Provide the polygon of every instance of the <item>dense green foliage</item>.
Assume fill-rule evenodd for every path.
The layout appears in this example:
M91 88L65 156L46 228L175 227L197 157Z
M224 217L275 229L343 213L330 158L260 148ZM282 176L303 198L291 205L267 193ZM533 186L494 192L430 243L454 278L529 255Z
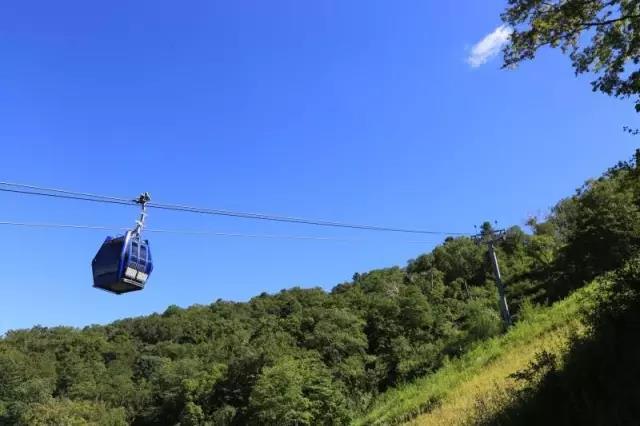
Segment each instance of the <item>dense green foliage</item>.
M482 423L508 425L561 424L566 425L577 424L618 425L637 424L640 418L639 366L640 348L637 337L638 325L640 321L640 168L630 163L620 163L598 180L589 182L571 199L560 204L554 219L565 223L565 247L557 261L567 276L586 278L603 274L611 284L588 315L588 335L574 337L570 352L559 362L553 357L542 356L527 369L514 377L525 383L525 387L513 395L501 412L487 419ZM636 165L640 155L636 151Z
M504 51L504 66L509 67L514 66L524 60L533 59L539 49L546 46L557 47L569 54L576 73L595 72L598 76L592 83L593 90L620 97L636 97L635 110L640 112L640 71L638 65L640 58L640 0L509 0L507 10L502 14L502 18L514 31L509 42Z
M618 425L637 424L640 418L638 384L640 376L637 360L640 355L640 346L636 338L640 309L640 173L637 163L640 153L636 152L635 161L620 163L606 172L601 178L588 181L574 195L556 204L546 222L540 224L533 218L529 223L534 230L536 245L544 242L539 261L518 277L512 277L510 289L513 298L522 289L539 301L559 299L596 276L595 284L575 292L571 296L531 317L531 305L527 302L521 311L522 320L506 335L483 342L461 357L432 374L386 393L377 399L367 414L359 419L358 424L383 424L394 423L428 412L416 424L448 424L453 421L447 414L460 408L462 402L472 401L458 424L517 425L559 424L564 425L583 424ZM497 365L511 364L520 344L542 346L543 340L564 329L570 330L577 319L583 325L580 333L569 332L568 352L556 354L541 350L527 367L510 375L518 386L508 384L505 379L483 369L492 359L501 358ZM483 374L501 382L486 398L472 395L450 396ZM440 404L450 397L456 399L443 410L439 410Z
M575 337L570 350L560 364L555 357L543 352L538 357L528 368L513 375L517 379L524 383L524 387L512 394L502 410L477 423L491 425L533 425L546 424L569 425L578 424L605 425L624 425L637 424L640 417L640 389L637 384L640 377L640 344L637 337L640 320L640 257L634 257L626 265L607 277L609 284L605 293L600 294L596 308L590 312L588 324L589 328L586 336Z
M172 305L164 313L78 329L61 327L11 331L0 341L0 424L174 424L191 425L214 424L347 424L356 414L366 412L379 393L429 373L461 355L476 342L502 332L497 306L497 297L484 247L467 238L449 238L431 252L412 260L403 268L395 267L354 275L353 280L336 286L332 291L294 288L274 295L262 294L245 303L219 302L183 309ZM616 268L637 251L640 241L640 187L635 160L612 167L602 178L588 182L573 196L559 203L544 222L531 219L532 235L514 226L497 248L512 310L516 317L526 300L545 303L559 299L595 276ZM483 232L491 231L486 223Z
M434 373L389 390L375 400L366 413L355 420L354 425L380 425L399 424L425 413L433 414L433 411L449 404L455 417L451 418L441 415L435 414L429 424L466 424L465 420L478 418L478 414L463 405L477 406L476 395L464 393L461 389L483 374L486 382L480 392L490 393L497 382L505 378L491 371L497 367L511 367L520 363L523 356L517 353L529 350L535 351L543 345L546 339L554 340L560 335L571 335L581 328L584 318L584 309L593 307L599 297L604 286L597 282L579 289L566 298L549 307L528 305L521 312L522 318L506 333L480 342L460 357L448 361ZM478 388L478 383L471 388ZM416 424L421 424L419 419Z
M32 424L36 418L92 420L86 413L102 410L101 421L116 424L201 424L206 421L216 424L345 424L354 413L364 410L374 396L386 388L439 368L445 357L461 353L472 342L501 332L501 326L495 306L495 292L483 257L485 249L465 238L452 240L404 268L392 268L354 275L354 281L338 285L330 294L319 289L290 289L275 295L263 294L246 303L216 302L211 305L187 308L169 307L163 314L119 321L106 326L94 326L83 329L36 327L30 330L10 331L0 343L0 418L7 424Z

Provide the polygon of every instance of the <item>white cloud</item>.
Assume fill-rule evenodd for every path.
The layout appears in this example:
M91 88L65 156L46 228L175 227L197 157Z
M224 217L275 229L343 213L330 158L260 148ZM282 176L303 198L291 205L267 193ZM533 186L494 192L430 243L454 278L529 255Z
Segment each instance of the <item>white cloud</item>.
M487 62L489 59L498 54L503 45L507 43L509 37L513 31L513 29L506 25L501 25L472 47L469 57L467 59L468 64L472 67L475 68Z

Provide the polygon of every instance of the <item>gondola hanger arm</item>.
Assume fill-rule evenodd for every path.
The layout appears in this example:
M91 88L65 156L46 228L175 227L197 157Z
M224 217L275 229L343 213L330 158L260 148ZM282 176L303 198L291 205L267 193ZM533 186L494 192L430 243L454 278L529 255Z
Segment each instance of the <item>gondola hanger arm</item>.
M145 193L141 193L137 199L133 200L134 201L141 206L141 212L139 218L136 222L136 225L133 231L136 236L140 238L143 228L147 213L146 214L147 204L151 199L151 195L147 192L143 192Z

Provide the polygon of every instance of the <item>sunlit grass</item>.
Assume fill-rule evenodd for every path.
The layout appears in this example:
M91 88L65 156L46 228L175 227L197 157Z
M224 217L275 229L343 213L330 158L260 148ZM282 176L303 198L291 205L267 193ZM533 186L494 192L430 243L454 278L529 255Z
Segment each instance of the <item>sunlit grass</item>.
M514 372L526 368L537 352L544 350L551 353L560 354L566 351L570 334L575 331L575 321L536 338L530 342L513 347L509 352L489 363L474 375L450 390L440 405L431 411L420 416L410 423L416 425L445 425L466 424L481 415L486 415L501 408L508 392L512 392L518 385L508 376Z
M483 341L459 358L448 362L436 372L383 394L365 416L355 421L354 425L377 425L396 424L410 421L420 425L445 424L464 424L475 415L479 405L486 411L498 407L503 394L514 385L508 375L527 366L537 352L544 350L556 353L564 352L569 335L582 331L583 313L593 305L602 285L594 283L577 291L567 298L547 308L533 308L524 313L523 319L504 335Z

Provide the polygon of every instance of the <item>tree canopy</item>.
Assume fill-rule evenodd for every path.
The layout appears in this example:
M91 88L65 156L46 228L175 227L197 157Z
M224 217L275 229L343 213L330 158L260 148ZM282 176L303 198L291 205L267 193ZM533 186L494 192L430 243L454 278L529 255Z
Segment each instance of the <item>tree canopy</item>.
M637 66L640 61L640 1L636 0L509 0L507 9L502 15L503 21L514 29L504 51L504 67L513 67L525 60L533 59L540 48L547 46L558 48L569 55L576 73L594 72L597 78L592 82L593 90L623 98L634 97L636 111L640 112L640 71Z

